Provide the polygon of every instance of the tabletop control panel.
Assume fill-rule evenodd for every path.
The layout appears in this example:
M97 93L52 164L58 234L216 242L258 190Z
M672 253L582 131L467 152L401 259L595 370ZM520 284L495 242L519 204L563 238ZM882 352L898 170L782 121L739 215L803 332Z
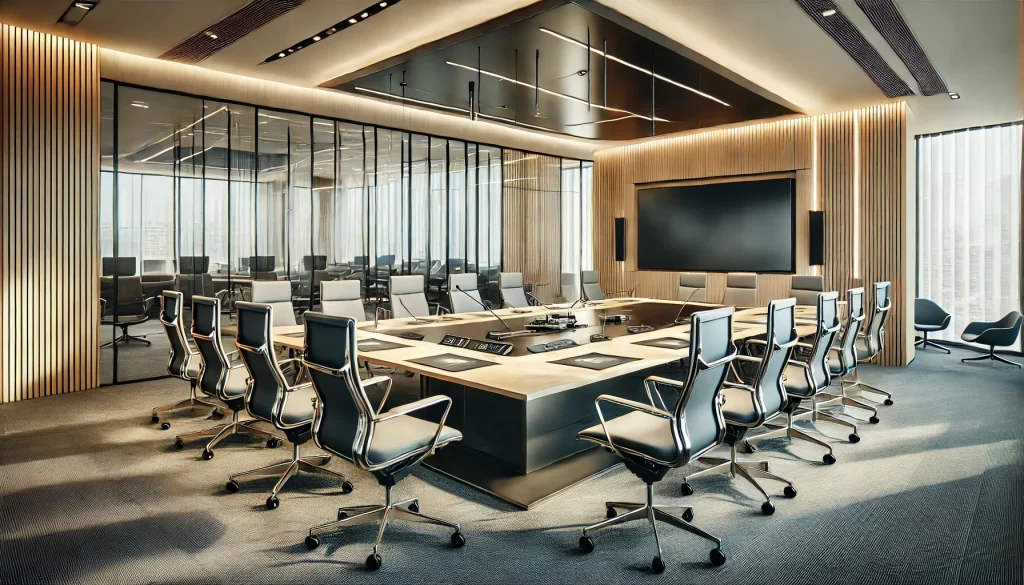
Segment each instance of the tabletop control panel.
M560 339L551 342L532 345L527 347L527 350L531 353L544 353L579 346L573 339Z
M509 355L514 348L513 344L500 342L475 340L470 338L457 336L448 334L444 336L439 345L468 349L494 355Z

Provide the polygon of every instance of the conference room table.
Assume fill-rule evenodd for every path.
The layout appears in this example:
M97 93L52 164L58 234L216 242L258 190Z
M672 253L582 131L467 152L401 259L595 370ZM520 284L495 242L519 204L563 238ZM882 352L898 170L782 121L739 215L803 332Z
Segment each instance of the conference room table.
M593 401L601 394L610 394L647 403L643 379L652 374L682 381L687 373L680 359L688 357L689 314L718 306L701 303L629 298L602 301L571 309L581 327L571 331L511 337L500 341L516 344L512 355L495 355L478 350L439 344L448 335L488 342L487 332L502 332L507 328L489 312L462 313L425 320L411 318L362 323L357 333L358 358L373 365L419 374L421 397L444 393L454 401L446 423L463 432L463 441L447 446L425 462L426 466L524 509L530 508L580 482L619 465L619 458L575 437L579 431L599 422ZM529 321L553 313L566 315L568 303L522 310L504 309L495 312L514 330L521 330ZM738 310L734 318L734 339L765 334L764 309ZM300 352L304 349L303 326L274 327L274 345ZM574 339L579 345L541 353L531 353L527 348L556 339ZM807 308L801 309L800 335L812 334L815 326L804 318ZM649 323L654 330L632 333L626 328ZM422 341L395 336L409 331L425 336ZM608 340L590 341L594 333L608 334ZM609 325L607 318L624 320Z

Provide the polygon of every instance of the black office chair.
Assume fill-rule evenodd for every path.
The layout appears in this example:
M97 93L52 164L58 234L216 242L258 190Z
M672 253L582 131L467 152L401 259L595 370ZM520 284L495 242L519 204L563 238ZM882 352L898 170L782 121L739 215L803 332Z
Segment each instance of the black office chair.
M353 319L310 312L305 314L305 348L302 363L308 370L318 399L315 407L313 429L315 443L327 451L353 461L361 468L371 473L385 489L385 503L381 505L365 505L339 508L337 520L311 528L305 542L310 549L318 547L321 539L316 533L334 527L344 527L376 521L380 523L376 542L365 563L372 571L381 567L380 547L385 530L391 520L398 519L429 523L454 529L451 539L452 546L459 548L466 544L459 525L421 514L418 498L394 502L392 492L394 486L413 471L419 463L444 445L462 438L461 432L444 425L452 403L450 397L437 395L394 408L383 414L372 406L366 393L365 387L391 380L387 378L358 379L356 323ZM437 423L411 416L427 409L443 411Z
M126 345L133 340L143 343L148 347L152 343L143 335L139 336L128 334L129 327L143 324L151 318L155 297L145 297L143 284L141 276L121 276L116 278L117 296L117 308L108 315L103 316L101 323L120 328L122 333L114 339L101 345L101 349L118 344ZM109 302L113 299L104 299Z
M198 349L202 364L199 376L198 387L207 395L218 400L233 412L231 422L188 434L178 435L174 445L180 449L189 441L212 437L203 450L202 459L208 460L214 457L213 448L227 436L242 433L267 438L267 447L274 448L282 441L273 434L251 426L256 420L239 421L239 412L245 409L245 398L247 386L247 372L243 364L231 364L229 357L239 352L226 353L222 347L220 325L220 299L196 296L192 300L192 335Z
M733 308L726 308L694 313L691 318L689 359L686 378L684 382L653 376L644 379L650 405L608 395L600 395L595 402L601 423L579 432L578 438L596 443L612 451L622 459L627 469L647 484L647 503L606 502L607 520L584 529L578 544L584 553L591 553L596 546L589 532L634 520L647 520L654 530L657 553L652 562L652 571L660 574L665 567L657 531L657 521L665 522L714 542L717 546L709 553L712 564L721 565L727 560L721 549L721 540L692 525L693 508L676 506L655 506L653 502L653 486L671 470L685 465L721 444L727 428L721 409L721 388L736 353L732 340ZM666 406L657 386L672 387L679 392L678 401L671 410ZM628 414L607 420L601 406L605 403L630 410Z
M829 350L841 328L838 313L838 292L819 293L817 304L817 325L812 344L797 343L805 352L806 360L794 353L783 374L783 380L787 394L787 403L783 410L786 414L786 425L779 425L768 422L764 425L768 430L753 437L748 436L745 445L747 454L755 451L753 444L759 441L784 437L790 440L797 439L824 447L829 451L821 459L828 465L835 463L836 459L830 445L793 425L795 420L809 420L812 424L818 422L829 422L850 428L854 431L847 437L852 444L860 440L855 424L819 411L815 398L829 387L831 379L828 361ZM800 406L805 402L809 404L810 408Z
M866 331L860 334L855 344L855 350L858 364L869 362L881 353L884 348L884 325L891 307L890 290L890 282L885 281L875 283L874 308ZM861 381L859 374L859 368L854 368L852 375L852 380L847 380L846 389L871 393L884 396L884 404L888 406L893 404L892 395L885 391Z
M1018 311L1012 311L996 322L974 322L969 324L961 336L964 341L989 346L989 352L981 356L969 358L963 358L961 362L988 360L994 360L1021 368L1021 364L1006 359L996 355L994 351L995 347L1007 347L1015 344L1021 332L1022 322L1024 318Z
M161 302L160 321L166 333L170 345L168 371L170 375L189 382L190 386L189 397L184 400L156 407L152 411L151 420L154 424L160 422L161 415L186 409L193 409L197 406L208 407L217 410L217 405L200 399L197 394L198 382L201 367L198 352L193 350L189 344L181 321L182 293L165 289L160 296ZM161 424L162 429L167 430L172 426L168 420Z
M798 494L791 481L768 472L768 461L750 461L737 459L737 449L749 430L760 426L779 416L787 406L788 398L783 381L783 375L794 348L799 340L795 327L795 298L769 302L767 313L767 342L761 341L764 352L762 356L737 355L736 359L757 367L749 385L724 381L722 412L726 425L725 441L730 447L730 457L726 459L715 457L701 457L698 461L712 466L686 476L681 486L682 495L691 495L694 491L689 484L690 480L703 476L727 474L734 478L739 475L755 486L766 499L761 508L763 514L770 515L776 511L770 496L758 482L757 478L779 481L785 483L784 495L791 499Z
M858 358L856 348L857 339L865 317L864 312L864 291L863 286L848 290L847 313L847 321L837 346L830 348L837 356L837 361L829 361L830 374L834 379L838 379L840 387L840 394L824 393L820 394L827 399L817 402L818 409L831 408L842 408L845 412L846 407L858 408L870 412L869 422L876 425L879 421L876 409L872 406L847 395L846 388L846 378L854 373L858 364Z
M343 493L351 493L354 485L342 474L322 467L331 460L331 455L300 456L301 445L312 439L313 403L316 397L311 383L298 384L304 370L298 366L292 369L296 372L294 382L289 382L281 368L272 345L273 308L269 305L237 302L238 330L236 344L249 375L245 402L247 411L256 418L272 424L282 432L293 445L292 459L253 470L231 475L225 487L231 493L239 491L238 479L274 476L280 476L266 502L267 510L274 510L280 505L278 495L290 478L300 471L329 477L340 481ZM300 358L285 360L298 365ZM390 379L388 385L384 401L390 388Z
M923 349L933 347L943 351L947 354L951 353L949 349L944 346L933 341L928 338L928 333L943 331L949 326L952 316L944 310L935 302L924 298L915 298L914 330L922 333L922 338L915 341L915 346L919 346Z

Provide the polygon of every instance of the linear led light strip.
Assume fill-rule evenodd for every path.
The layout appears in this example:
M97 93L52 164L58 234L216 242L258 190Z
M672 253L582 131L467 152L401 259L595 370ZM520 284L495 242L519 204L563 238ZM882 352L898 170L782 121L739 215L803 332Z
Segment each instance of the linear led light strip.
M385 97L423 105L433 107L469 114L469 110L467 109L436 103L428 101L396 95L368 88L356 86L355 89L361 91ZM482 113L478 113L479 116L485 118L519 126L527 127L548 132L552 131L550 129L510 119L486 114Z
M699 95L728 107L732 106L724 101L701 91L676 81L652 71L633 64L593 47L589 47L590 51L594 53L643 73L650 75L658 79ZM586 44L551 30L543 27L539 27L540 31L583 48L589 48Z
M603 110L620 113L650 121L651 118L643 115L634 113L626 110L590 103L583 99L553 91L495 73L446 60L446 64L482 74L533 89L551 95ZM668 122L669 120L655 117L656 121Z
M144 147L147 148L154 145L174 137L175 135L185 131L195 126L206 119L222 111L227 110L227 106L223 106L223 107L203 117L189 125L182 128ZM172 146L138 162L147 162L168 151L174 148L173 144Z

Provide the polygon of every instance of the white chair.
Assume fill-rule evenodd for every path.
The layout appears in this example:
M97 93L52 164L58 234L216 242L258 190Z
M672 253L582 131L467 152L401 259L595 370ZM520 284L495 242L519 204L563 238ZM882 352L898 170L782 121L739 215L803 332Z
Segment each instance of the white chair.
M679 287L677 299L683 301L706 302L707 273L684 273L679 274Z
M562 298L567 302L574 302L580 298L580 293L578 275L574 273L562 273L560 281L561 286Z
M804 306L817 306L818 298L821 293L824 292L824 281L823 276L809 275L794 275L791 280L791 287L790 296L797 298L797 305Z
M448 289L451 311L455 313L477 312L486 310L478 290L478 278L476 273L471 273L450 274L448 281Z
M599 279L599 271L591 270L589 271L582 271L582 287L585 299L590 301L605 300L605 294L600 286Z
M276 327L283 326L293 326L297 324L291 294L291 281L252 281L251 302L270 305L273 309L273 321L272 326Z
M503 304L513 308L526 308L540 303L537 302L531 303L524 288L522 273L516 272L503 272L499 274L499 288Z
M402 276L390 276L389 281L389 295L391 303L392 318L406 318L411 317L420 318L430 316L430 306L424 292L424 280L423 275L406 275Z
M735 307L757 307L757 275L753 273L729 273L727 277L727 283L725 295L722 304Z
M340 280L336 281L323 281L320 285L321 311L328 315L349 317L359 322L366 321L366 316L360 293L360 282L356 280Z

